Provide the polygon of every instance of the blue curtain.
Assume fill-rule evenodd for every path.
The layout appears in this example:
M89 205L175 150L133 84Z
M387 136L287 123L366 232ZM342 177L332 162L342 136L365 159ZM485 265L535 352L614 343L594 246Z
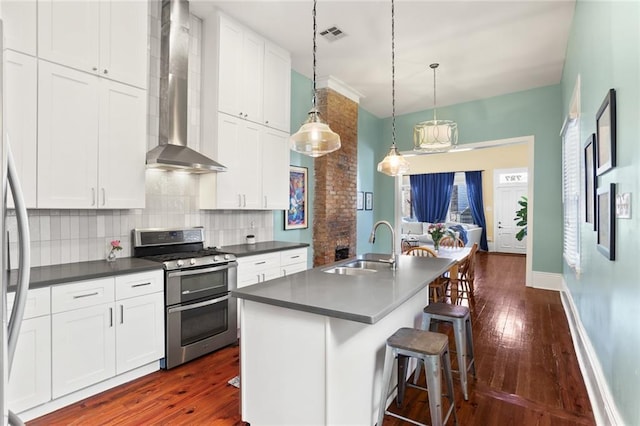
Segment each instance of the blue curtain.
M449 172L447 173L438 173L415 175L410 175L412 202L416 218L420 222L438 223L446 221L446 217L450 202L452 193L455 172Z
M467 188L467 192L473 219L476 224L482 227L482 231L480 243L480 249L488 251L488 248L486 232L486 222L484 214L484 206L482 192L482 171L465 171L465 177Z

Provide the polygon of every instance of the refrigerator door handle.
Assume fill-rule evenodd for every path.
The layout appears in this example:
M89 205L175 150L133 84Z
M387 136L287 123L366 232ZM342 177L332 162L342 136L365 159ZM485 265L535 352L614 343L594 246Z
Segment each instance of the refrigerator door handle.
M8 325L8 371L10 372L17 344L25 308L30 277L30 238L27 213L22 190L18 177L14 159L11 151L8 134L6 147L7 153L7 167L8 181L12 191L15 206L18 232L19 260L18 277L18 284L13 308Z

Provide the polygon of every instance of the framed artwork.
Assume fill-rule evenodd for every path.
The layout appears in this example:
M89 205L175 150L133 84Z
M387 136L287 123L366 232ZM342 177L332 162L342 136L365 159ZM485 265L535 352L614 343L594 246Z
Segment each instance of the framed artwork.
M595 201L596 195L596 177L594 164L596 151L596 137L593 133L587 140L584 146L583 155L583 162L585 173L585 194L584 198L585 206L585 222L593 224L593 229L596 230L596 223L595 219L596 215Z
M357 210L363 210L364 208L364 194L362 191L358 191L357 194Z
M616 166L616 98L614 89L610 89L605 98L596 115L597 146L596 153L596 165L597 175L599 176Z
M612 182L609 186L598 189L597 194L597 248L604 256L610 260L615 260L615 200L616 184Z
M284 228L286 230L308 228L308 213L307 209L308 203L308 182L307 177L308 169L304 167L290 166L289 187L289 207L286 212Z
M365 210L373 210L373 193L371 192L366 192L365 195Z

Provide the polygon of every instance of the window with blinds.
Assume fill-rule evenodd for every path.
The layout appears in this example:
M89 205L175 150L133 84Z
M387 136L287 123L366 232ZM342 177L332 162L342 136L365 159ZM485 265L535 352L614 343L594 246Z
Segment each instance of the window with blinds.
M576 117L566 120L562 135L563 151L563 204L564 226L563 253L565 260L571 268L579 271L579 233L580 203L580 154L579 131L579 121Z

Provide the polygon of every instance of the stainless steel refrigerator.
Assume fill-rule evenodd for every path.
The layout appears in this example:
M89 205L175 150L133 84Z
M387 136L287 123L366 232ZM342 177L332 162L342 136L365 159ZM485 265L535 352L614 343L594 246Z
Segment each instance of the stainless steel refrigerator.
M0 270L1 292L0 315L2 322L0 329L0 407L2 415L2 424L22 425L22 421L13 413L7 405L7 393L9 376L21 326L29 283L30 261L29 232L27 214L10 147L10 132L3 120L5 109L3 60L4 56L3 25L0 19L0 86L0 170L2 178L0 212ZM7 307L7 289L9 285L8 260L6 229L6 223L8 186L9 184L14 201L18 232L19 260L17 275L16 295L13 307Z

